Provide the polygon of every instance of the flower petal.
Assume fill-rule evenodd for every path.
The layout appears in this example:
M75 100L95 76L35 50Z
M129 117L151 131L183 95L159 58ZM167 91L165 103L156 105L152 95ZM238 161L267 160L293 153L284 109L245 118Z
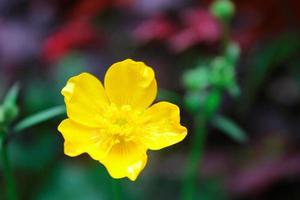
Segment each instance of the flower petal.
M115 144L105 158L101 161L100 162L104 164L110 175L114 178L122 178L127 177L131 180L134 181L145 166L147 161L146 149L145 146L136 143L132 141L122 141L122 142Z
M179 142L183 140L187 134L187 129L183 126L180 125L180 111L177 105L166 102L160 102L155 104L145 111L142 119L143 129L143 134L140 135L140 141L146 145L149 149L154 150L158 150L163 148L174 144Z
M64 147L64 153L69 156L73 157L79 155L83 153L88 153L93 159L98 160L102 159L110 151L112 144L109 136L103 134L101 130L93 128L86 127L79 124L69 119L64 119L61 123L58 128L65 140Z
M88 73L82 73L77 76L70 78L66 85L61 92L64 97L65 102L67 110L68 117L80 124L92 127L99 127L101 123L101 114L104 108L109 105L109 101L105 94L104 89L100 81L92 75Z
M151 68L147 66L142 62L136 62L130 59L129 59L113 64L108 70L105 76L104 84L106 93L111 102L117 105L129 105L135 108L146 108L152 103L156 96L157 92L157 86L155 78L154 72Z

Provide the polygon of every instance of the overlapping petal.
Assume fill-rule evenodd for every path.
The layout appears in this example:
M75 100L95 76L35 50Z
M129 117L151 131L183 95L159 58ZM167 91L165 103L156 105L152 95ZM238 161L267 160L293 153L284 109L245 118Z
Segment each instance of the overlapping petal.
M141 117L141 121L143 129L143 134L140 135L140 141L147 146L150 150L158 150L165 147L172 145L179 142L183 140L187 134L187 129L183 126L180 125L180 112L178 107L174 104L166 102L160 102L155 104L145 111L144 115Z
M109 101L104 91L104 89L100 81L92 75L88 73L82 73L77 76L71 77L64 88L63 87L62 94L63 94L67 110L68 117L80 124L85 125L91 127L101 127L101 113L103 113L103 109L109 105Z
M105 76L104 84L106 93L111 102L117 105L129 105L135 108L141 108L145 109L153 102L156 96L157 92L157 86L153 70L142 62L136 62L132 60L129 59L113 64L108 70Z
M69 156L75 156L79 155L83 153L89 153L93 159L98 160L103 159L110 150L112 145L111 140L108 134L103 133L100 129L92 128L87 127L79 124L69 119L64 119L66 120L62 121L58 128L65 140L64 147L64 153Z
M131 180L134 181L143 169L145 166L147 162L146 147L133 141L123 141L119 143L114 145L111 149L111 150L103 160L101 161L107 169L110 175L114 178L120 178L127 177Z

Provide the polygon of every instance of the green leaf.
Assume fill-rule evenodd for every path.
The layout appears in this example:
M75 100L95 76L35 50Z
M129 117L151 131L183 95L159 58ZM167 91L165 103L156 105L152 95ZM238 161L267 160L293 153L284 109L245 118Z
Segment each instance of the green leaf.
M234 81L232 81L231 85L228 86L228 90L229 94L233 97L236 97L240 96L241 93L240 88L236 82Z
M16 83L10 88L6 95L4 99L3 104L1 107L0 119L0 123L8 124L14 120L15 120L18 115L19 111L19 109L16 102L19 92L19 85Z
M257 96L261 88L264 87L264 81L272 74L271 72L277 68L283 66L282 64L285 63L284 66L292 60L293 58L297 58L300 50L300 39L298 33L287 33L268 42L261 47L250 56L249 57L249 66L245 66L249 70L247 73L244 81L240 103L239 107L239 111L244 115L250 109L251 105Z
M224 55L227 60L232 64L235 65L240 56L240 50L241 52L239 45L234 42L230 42L232 43L229 43L225 51L225 55Z
M20 88L18 83L17 83L13 85L9 90L4 99L3 103L4 107L9 104L15 104L17 99L17 97L19 93Z
M205 115L210 118L217 110L220 104L221 98L221 94L219 90L213 90L209 92L209 93L206 97L204 104L204 108L203 108L205 112Z
M214 126L222 131L228 136L234 140L240 143L245 143L248 139L247 135L244 130L241 129L235 122L231 120L226 117L218 115L219 116L215 116L212 120L212 122Z
M66 106L56 106L58 107L51 108L44 111L42 111L26 118L21 121L15 126L13 130L16 132L18 132L23 131L23 130L40 123L55 117L65 113L66 112L65 107Z
M2 125L5 121L5 113L3 107L4 106L0 106L0 125Z

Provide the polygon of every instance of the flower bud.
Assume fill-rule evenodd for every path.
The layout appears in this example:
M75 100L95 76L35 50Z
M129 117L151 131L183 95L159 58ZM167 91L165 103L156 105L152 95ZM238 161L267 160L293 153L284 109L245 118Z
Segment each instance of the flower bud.
M15 120L19 113L19 110L16 104L7 104L3 107L4 117L4 121L7 125L8 124Z
M196 91L204 89L210 84L209 81L210 72L209 71L206 67L207 66L200 66L195 69L192 69L185 72L183 76L183 84L185 88L191 91Z
M239 45L233 42L231 42L227 47L225 52L225 56L228 61L233 64L235 64L237 62L240 55L240 49Z
M222 21L227 21L231 19L234 14L235 8L233 3L229 0L215 0L213 4L212 4L210 9L212 14L216 17Z

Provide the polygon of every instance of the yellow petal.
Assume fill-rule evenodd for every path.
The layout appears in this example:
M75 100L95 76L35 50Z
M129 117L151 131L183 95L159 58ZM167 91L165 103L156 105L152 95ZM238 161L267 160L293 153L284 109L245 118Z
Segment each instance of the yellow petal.
M58 128L65 140L64 147L64 151L66 155L71 156L76 156L83 153L88 153L93 159L98 160L102 159L109 151L112 145L110 142L111 138L98 129L86 127L75 122L69 119L64 119L66 120L62 121Z
M84 150L82 145L76 144L75 145L69 142L65 141L64 144L64 154L70 156L70 157L74 157L79 155L85 152L85 150Z
M81 73L80 75L70 78L66 85L62 90L62 94L64 98L67 110L68 117L80 124L92 127L99 127L101 123L101 114L103 110L109 103L109 101L105 94L104 89L100 81L92 75L87 73Z
M131 141L125 142L127 141L122 141L122 142L115 144L107 155L101 162L105 166L109 173L113 178L122 178L127 177L131 180L134 181L145 166L147 161L146 149L143 145L135 143L136 142Z
M117 105L129 105L135 108L146 108L152 103L156 96L157 92L157 86L155 78L154 72L151 68L147 66L142 62L136 62L130 59L129 59L113 64L108 70L105 76L105 80L104 82L106 94L107 94L111 102Z
M149 149L154 150L158 150L165 147L172 145L179 142L183 140L187 134L187 130L185 127L180 125L180 112L178 106L167 102L160 102L155 104L145 111L144 115L142 116L143 132L140 136L140 141L146 145Z

